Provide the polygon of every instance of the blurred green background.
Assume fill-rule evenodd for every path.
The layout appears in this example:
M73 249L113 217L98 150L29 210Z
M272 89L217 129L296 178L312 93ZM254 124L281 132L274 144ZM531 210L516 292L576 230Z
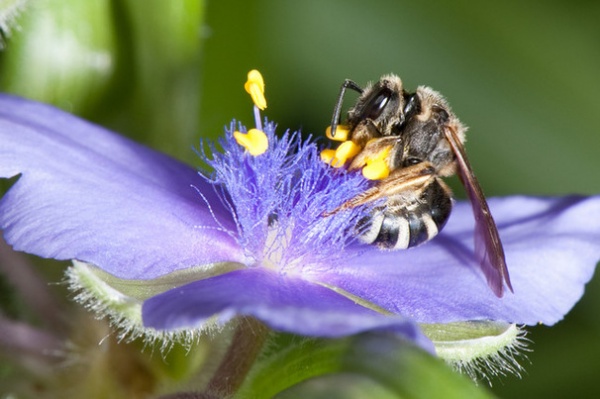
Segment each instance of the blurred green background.
M54 103L192 163L199 164L192 150L202 137L217 137L233 118L252 124L251 104L242 87L248 69L259 68L266 78L268 107L265 114L281 127L321 135L331 118L331 111L343 79L350 78L362 85L390 72L400 75L408 89L427 84L444 94L461 120L469 127L467 152L487 196L522 194L535 195L592 194L600 192L599 129L600 97L600 1L417 2L392 0L210 1L203 6L199 2L127 1L90 0L79 10L75 2L48 0L39 1L57 9L66 26L55 29L41 6L27 18L18 19L20 28L13 30L2 57L2 89ZM530 328L531 349L522 379L511 376L494 380L493 390L501 397L547 398L552 397L596 398L599 394L600 356L600 278L594 279L579 305L558 326ZM453 183L458 197L464 197L459 185ZM26 37L33 29L40 29L38 36ZM76 30L76 41L64 30Z

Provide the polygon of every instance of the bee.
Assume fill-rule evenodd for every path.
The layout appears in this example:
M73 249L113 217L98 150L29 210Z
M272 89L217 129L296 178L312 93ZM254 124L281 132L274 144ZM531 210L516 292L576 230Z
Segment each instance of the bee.
M443 96L429 87L419 86L415 92L404 91L401 79L394 75L386 75L374 84L370 84L364 89L351 80L344 80L333 113L330 135L334 140L338 130L343 100L347 89L357 91L360 95L354 106L350 109L344 127L345 139L352 141L359 152L348 160L347 170L363 169L369 160L384 154L387 176L379 180L374 186L346 202L329 214L379 201L370 212L370 216L360 221L358 228L361 241L386 249L405 249L424 243L438 234L447 222L452 209L452 193L442 178L458 174L470 200L475 220L475 256L493 292L499 297L503 296L505 284L512 291L512 287L499 234L485 198L468 160L463 146L466 128L454 114Z

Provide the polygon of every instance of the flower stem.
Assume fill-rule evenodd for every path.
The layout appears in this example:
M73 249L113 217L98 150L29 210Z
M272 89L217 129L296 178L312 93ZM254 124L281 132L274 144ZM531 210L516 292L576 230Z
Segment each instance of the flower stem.
M260 352L269 333L269 329L259 321L255 319L247 317L243 317L239 321L234 333L231 344L226 352L220 365L209 382L203 397L210 397L216 393L219 397L230 397L235 393L244 381L247 374L255 362L256 358Z

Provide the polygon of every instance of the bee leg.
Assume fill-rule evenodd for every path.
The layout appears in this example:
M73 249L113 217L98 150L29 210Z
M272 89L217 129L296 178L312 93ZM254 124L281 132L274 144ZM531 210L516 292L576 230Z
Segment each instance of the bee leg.
M404 168L395 170L386 178L382 180L375 186L347 201L337 208L330 212L326 212L323 216L329 216L344 210L352 208L388 197L415 190L419 190L423 187L435 177L435 170L429 162L424 162Z

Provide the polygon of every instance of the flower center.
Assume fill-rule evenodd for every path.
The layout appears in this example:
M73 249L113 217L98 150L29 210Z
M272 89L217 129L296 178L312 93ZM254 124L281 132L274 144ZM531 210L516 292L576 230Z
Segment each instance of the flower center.
M265 267L283 272L300 272L306 267L331 267L343 253L343 249L348 243L356 241L356 226L359 219L367 214L359 207L334 214L330 212L365 190L369 184L360 174L337 170L322 162L319 149L312 140L303 140L299 134L286 132L279 137L275 134L275 125L266 121L260 124L259 99L254 107L256 127L248 130L241 126L233 124L225 139L221 141L223 152L213 151L212 158L205 160L214 171L211 181L219 192L223 192L222 200L230 209L238 230L233 233L248 256L248 265ZM249 93L260 94L264 86L254 73L247 83Z
M275 270L282 271L285 269L293 269L298 260L292 259L288 259L287 254L293 237L292 229L281 228L277 219L273 218L274 220L268 226L264 249L262 265L265 267Z

